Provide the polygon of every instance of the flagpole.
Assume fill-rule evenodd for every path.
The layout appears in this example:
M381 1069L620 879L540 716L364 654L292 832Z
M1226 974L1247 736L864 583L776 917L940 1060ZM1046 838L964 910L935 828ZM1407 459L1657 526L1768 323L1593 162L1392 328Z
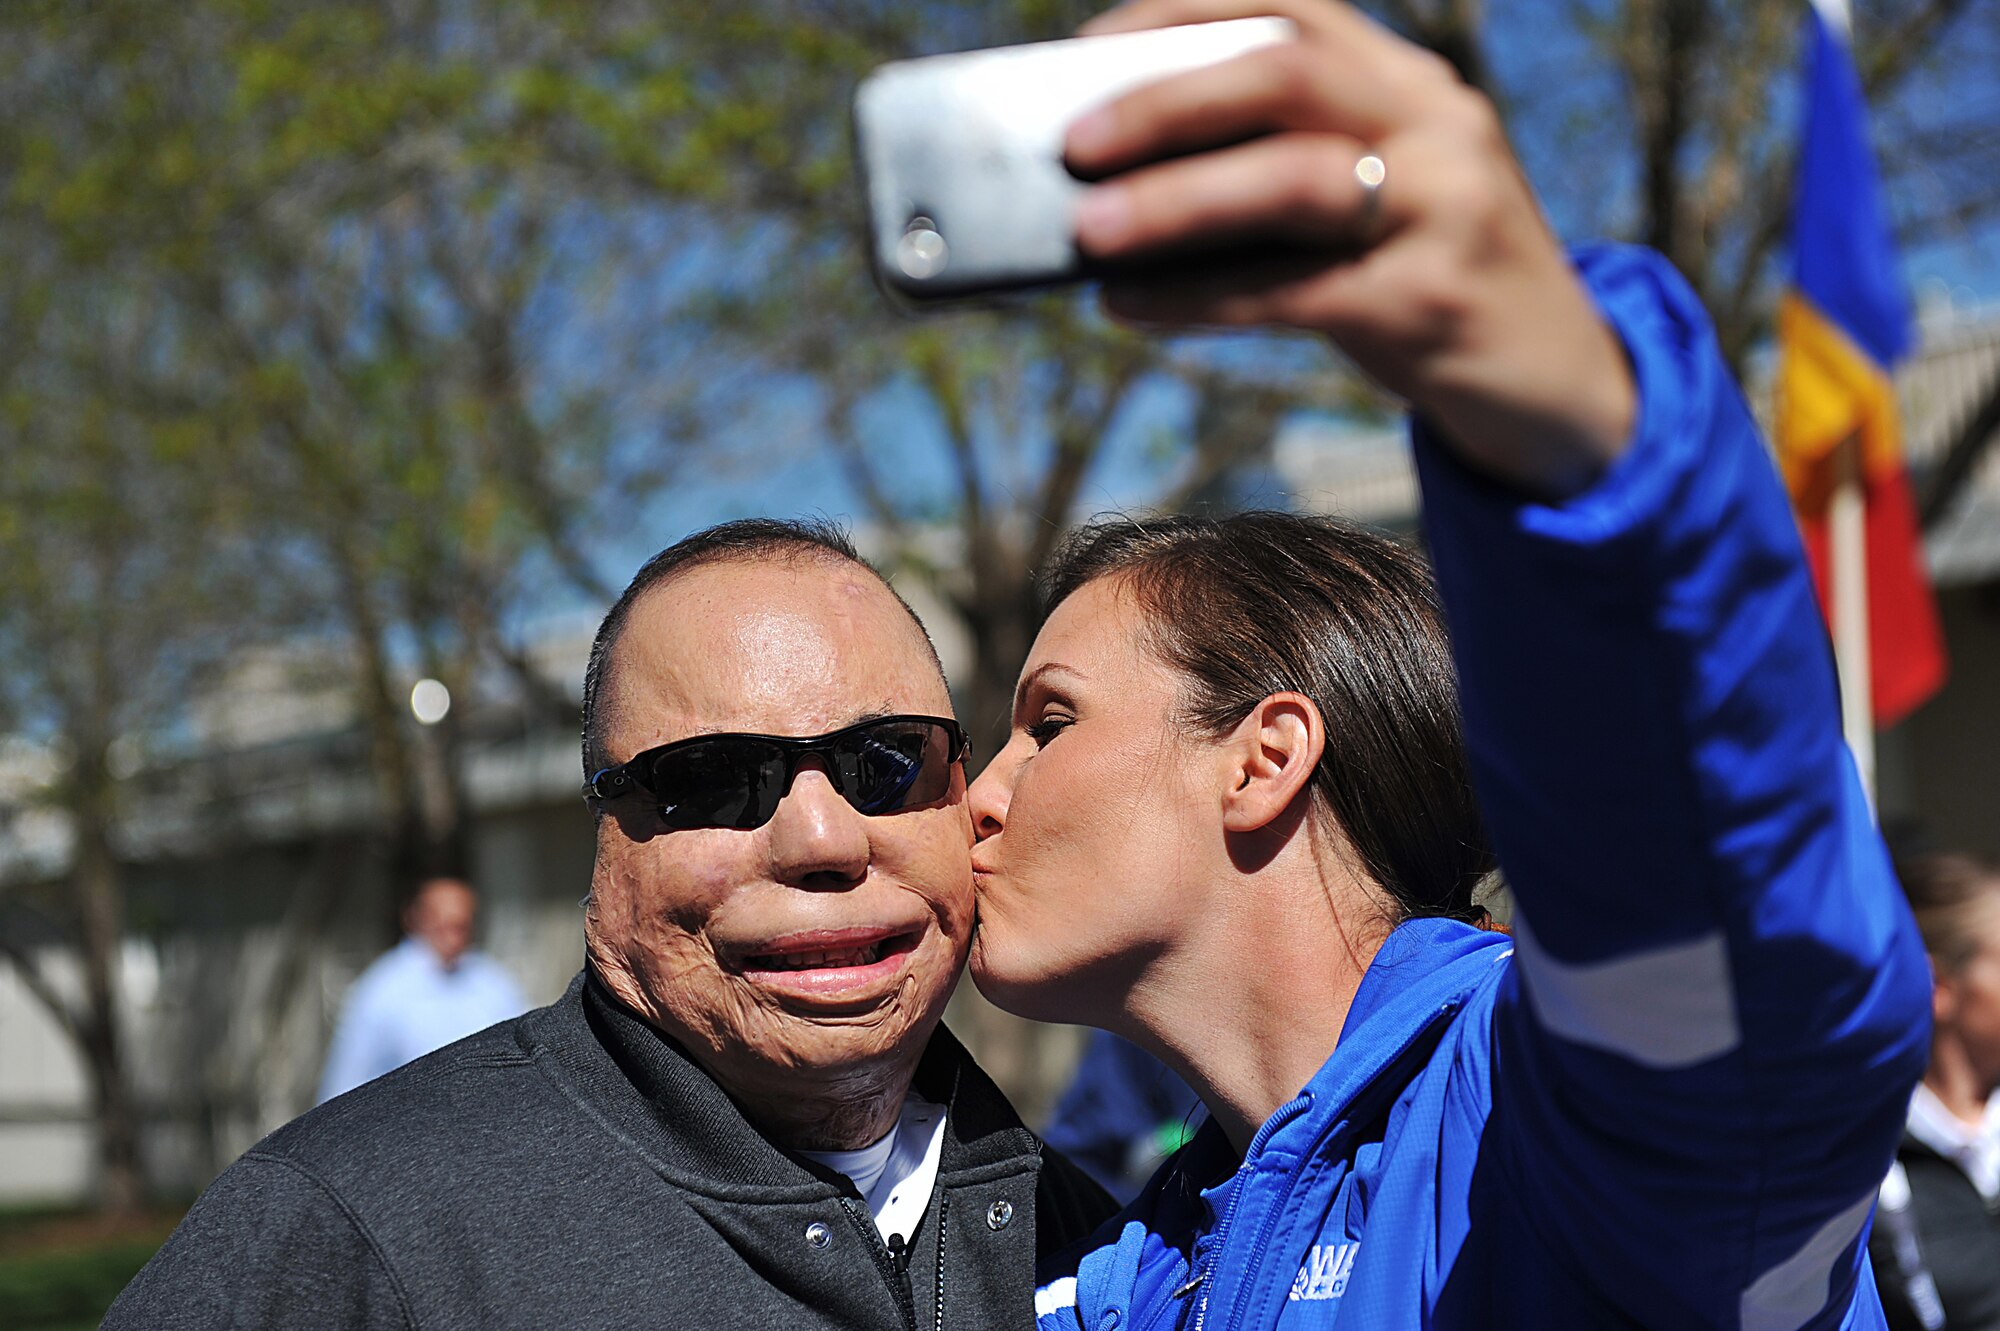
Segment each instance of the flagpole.
M1862 443L1858 433L1849 435L1835 450L1835 482L1828 506L1828 526L1831 617L1840 690L1843 730L1871 811L1876 803L1875 740L1872 710L1872 664L1869 641L1869 610L1866 565L1866 505L1862 485ZM1852 42L1852 16L1849 0L1812 0L1813 4L1844 42Z
M1872 670L1866 548L1866 505L1862 484L1861 440L1858 434L1849 436L1836 449L1836 482L1827 508L1833 633L1840 686L1843 729L1871 809L1876 805L1875 729L1872 708Z

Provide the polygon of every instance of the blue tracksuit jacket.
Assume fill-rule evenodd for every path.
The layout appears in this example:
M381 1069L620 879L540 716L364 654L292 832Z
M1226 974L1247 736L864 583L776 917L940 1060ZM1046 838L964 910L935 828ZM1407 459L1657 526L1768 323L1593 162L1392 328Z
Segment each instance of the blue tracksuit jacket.
M1428 531L1452 629L1477 788L1520 911L1513 940L1443 920L1414 920L1395 930L1365 976L1334 1053L1299 1096L1264 1124L1239 1165L1212 1123L1089 1246L1046 1267L1036 1306L1042 1331L1295 1327L1400 1328L1872 1328L1884 1325L1862 1238L1928 1048L1929 977L1840 735L1832 662L1784 495L1694 295L1657 255L1618 247L1581 252L1578 267L1629 351L1642 398L1634 446L1590 491L1559 506L1534 504L1470 475L1416 429Z

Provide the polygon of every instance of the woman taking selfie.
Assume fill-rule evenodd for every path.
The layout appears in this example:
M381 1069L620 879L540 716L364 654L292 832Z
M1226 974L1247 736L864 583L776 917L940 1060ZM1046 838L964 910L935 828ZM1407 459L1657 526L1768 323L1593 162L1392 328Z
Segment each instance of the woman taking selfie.
M1786 501L1695 298L1662 260L1634 250L1561 251L1484 105L1438 62L1343 7L1302 1L1144 0L1098 21L1097 31L1282 11L1299 40L1142 89L1072 127L1071 165L1103 182L1079 212L1080 243L1107 260L1192 244L1277 238L1340 256L1204 262L1196 274L1107 292L1112 312L1153 325L1279 324L1321 331L1410 403L1438 601L1420 564L1385 542L1327 522L1279 516L1113 523L1082 532L1048 572L1050 614L1020 678L1010 741L971 789L980 920L971 966L984 993L1016 1013L1114 1030L1164 1059L1199 1092L1213 1118L1114 1224L1047 1272L1036 1303L1044 1328L1287 1327L1880 1327L1863 1234L1926 1051L1926 967L1840 736L1832 665ZM1489 865L1488 832L1519 905L1513 939L1482 930L1471 891Z

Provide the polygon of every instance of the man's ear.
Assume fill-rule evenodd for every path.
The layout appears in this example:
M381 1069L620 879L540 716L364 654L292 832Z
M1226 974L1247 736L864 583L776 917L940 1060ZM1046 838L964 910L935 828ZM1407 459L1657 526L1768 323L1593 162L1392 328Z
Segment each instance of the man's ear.
M1237 833L1255 832L1272 824L1306 791L1325 747L1324 725L1316 705L1304 694L1280 691L1265 698L1250 711L1226 743L1228 788L1223 793L1224 830Z

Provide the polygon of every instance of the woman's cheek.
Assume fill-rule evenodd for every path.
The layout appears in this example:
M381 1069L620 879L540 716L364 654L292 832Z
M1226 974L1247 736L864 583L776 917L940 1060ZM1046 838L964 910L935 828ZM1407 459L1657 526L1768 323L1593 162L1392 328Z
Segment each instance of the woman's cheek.
M1038 818L1032 816L1022 825L1010 824L1008 836L1012 839L1017 831L1021 834L1009 848L1006 879L1013 893L1032 902L1046 894L1049 874L1058 861L1046 853L1052 839L1060 846L1060 829L1048 829ZM1039 812L1030 802L1030 814Z

